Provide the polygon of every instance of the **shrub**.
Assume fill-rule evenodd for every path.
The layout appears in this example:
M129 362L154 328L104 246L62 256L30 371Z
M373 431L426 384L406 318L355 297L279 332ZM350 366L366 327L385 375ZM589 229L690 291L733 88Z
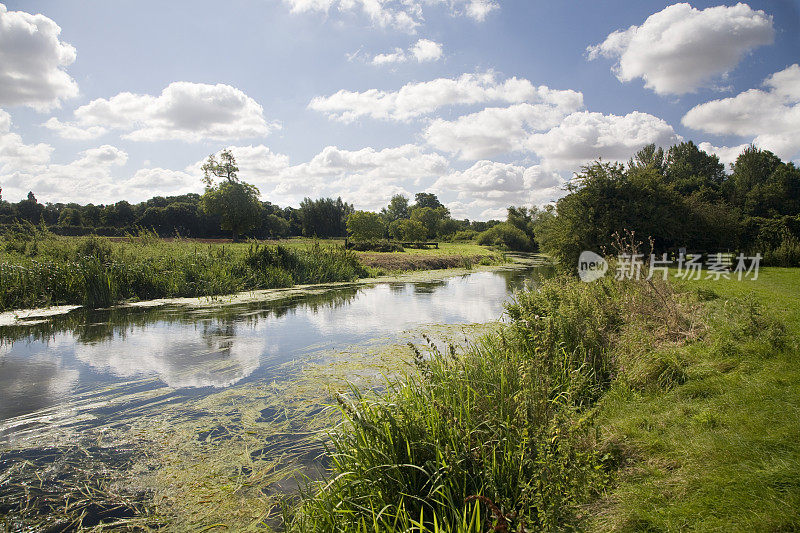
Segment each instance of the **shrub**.
M533 250L533 244L525 233L521 230L507 223L500 223L481 233L477 237L478 244L485 245L496 246L507 250L528 252Z
M389 252L400 252L404 251L403 245L398 242L392 242L385 240L371 240L369 241L363 241L350 243L349 248L358 251Z
M767 250L764 254L764 265L769 266L794 267L800 266L800 240L790 234L786 234L778 247Z
M474 230L461 230L453 234L452 240L455 242L463 242L470 241L474 240L477 236L478 232Z

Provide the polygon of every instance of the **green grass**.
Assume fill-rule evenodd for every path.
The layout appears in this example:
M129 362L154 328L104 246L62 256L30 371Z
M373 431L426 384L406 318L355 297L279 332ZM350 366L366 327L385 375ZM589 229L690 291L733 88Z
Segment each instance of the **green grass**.
M333 245L310 242L291 248L256 243L208 244L183 240L164 241L148 233L118 242L96 237L73 238L56 236L31 228L16 234L6 235L0 242L0 310L61 304L80 304L92 307L103 307L122 301L172 297L214 296L251 290L287 287L297 284L322 283L353 280L371 275L354 253Z
M683 286L713 300L705 303L711 315L705 339L680 351L687 378L685 383L667 392L656 390L638 391L620 382L605 397L599 424L604 442L620 454L622 463L617 484L592 510L595 514L593 528L599 531L787 531L800 529L800 359L798 349L800 330L800 269L764 268L757 281L686 281Z
M762 269L760 281L696 282L680 284L601 281L589 285L561 277L547 282L538 290L520 293L509 307L510 326L463 352L419 351L414 372L388 383L383 393L357 391L337 398L344 422L332 434L330 478L310 486L301 504L287 517L290 531L560 531L564 530L635 531L788 531L800 528L800 371L797 359L800 328L800 270Z

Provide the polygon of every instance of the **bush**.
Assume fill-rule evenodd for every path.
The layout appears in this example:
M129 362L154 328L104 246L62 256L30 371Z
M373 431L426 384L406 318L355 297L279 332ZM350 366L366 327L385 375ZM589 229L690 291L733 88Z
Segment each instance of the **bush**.
M404 251L403 245L398 242L391 242L387 240L372 240L368 241L351 242L348 247L353 250L360 251L387 252L400 252Z
M500 223L481 233L477 237L477 243L483 245L496 246L507 250L528 252L533 251L533 244L526 234L521 230L507 223Z
M463 242L472 241L478 236L478 232L474 230L461 230L452 235L452 241L457 242Z
M783 239L780 245L774 249L770 249L765 252L763 261L765 266L795 267L800 266L800 240L790 234L786 234Z

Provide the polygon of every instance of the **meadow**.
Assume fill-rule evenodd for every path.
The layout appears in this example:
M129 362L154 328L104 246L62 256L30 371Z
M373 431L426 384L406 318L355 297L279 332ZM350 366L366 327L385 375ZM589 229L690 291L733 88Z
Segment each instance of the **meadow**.
M59 237L39 228L27 227L5 234L0 241L0 311L63 304L77 304L92 307L104 307L120 302L176 297L215 296L253 290L289 287L295 285L349 281L407 270L460 267L503 262L503 255L476 245L443 243L439 249L408 250L404 252L366 254L343 249L343 241L301 239L261 242L255 241L239 243L182 239L162 239L146 230L125 238L83 237Z
M464 351L417 347L414 370L388 382L382 393L354 389L336 399L344 421L332 434L330 477L308 487L301 504L286 518L289 531L470 531L788 531L800 528L800 373L797 362L800 316L800 269L763 268L757 281L646 282L603 280L589 285L564 276L547 281L538 290L519 293L508 307L509 325Z

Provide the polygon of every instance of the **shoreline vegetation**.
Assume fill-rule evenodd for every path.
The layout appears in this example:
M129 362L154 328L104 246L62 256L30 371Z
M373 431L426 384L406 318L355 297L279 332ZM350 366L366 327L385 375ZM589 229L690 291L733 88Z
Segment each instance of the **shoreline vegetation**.
M63 305L79 305L95 308L106 307L117 304L167 298L213 297L252 291L329 283L348 282L416 270L468 268L478 265L497 265L506 261L503 254L477 245L461 243L444 243L437 249L410 249L406 252L377 253L347 251L339 240L322 241L307 239L295 239L272 242L206 242L183 239L164 240L148 230L121 240L101 237L59 237L33 225L0 238L0 312Z
M507 308L509 324L465 350L415 349L414 370L391 380L378 392L354 389L335 398L344 422L333 430L328 478L309 484L299 504L285 515L288 531L447 532L743 530L752 531L789 531L800 527L800 434L794 414L799 410L800 373L797 364L800 273L795 269L769 268L754 282L721 281L661 282L600 280L590 285L562 275L544 282L538 289L519 292Z

